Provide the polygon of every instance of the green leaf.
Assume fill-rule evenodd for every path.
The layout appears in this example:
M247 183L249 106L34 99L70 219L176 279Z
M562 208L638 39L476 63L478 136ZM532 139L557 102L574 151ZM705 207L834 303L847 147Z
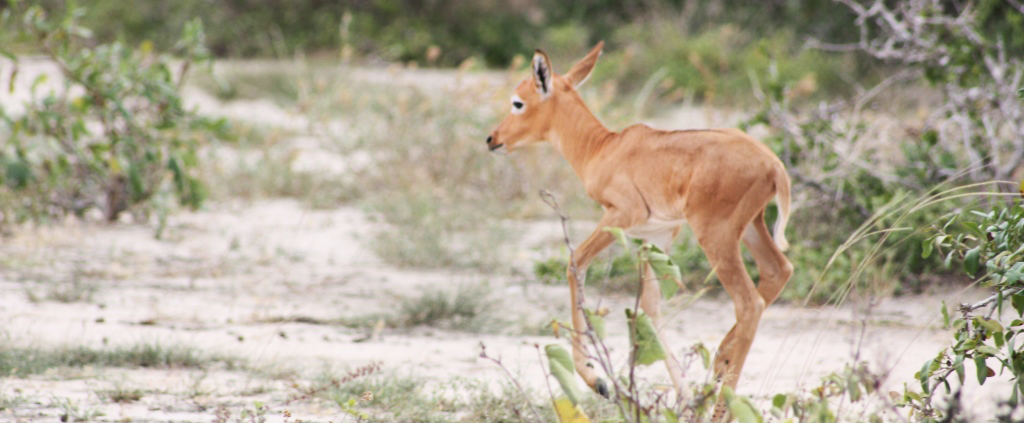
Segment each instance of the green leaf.
M658 280L663 299L669 299L677 292L682 282L681 272L678 266L672 261L670 257L655 246L652 245L648 254L647 253L648 262L651 266Z
M1019 317L1024 317L1024 293L1016 293L1011 298L1011 303L1013 307L1018 313Z
M922 398L921 395L915 392L911 391L906 391L905 393L905 397L911 400L915 400L919 402L923 399Z
M1006 271L1004 275L1005 279L1004 283L1008 285L1016 284L1018 282L1024 279L1024 273L1017 269L1011 268L1010 270Z
M935 238L931 237L922 241L922 249L921 258L928 258L932 253L935 241Z
M974 323L984 328L991 334L1004 331L1004 329L1000 323L997 320L980 317L974 317Z
M655 362L666 358L666 354L657 336L657 332L652 323L650 318L642 311L635 315L628 309L625 310L630 327L630 341L634 348L636 363L642 365L649 365Z
M42 73L36 77L31 86L30 91L34 96L38 86L44 83L48 80L48 74Z
M954 361L953 365L954 369L957 374L960 383L962 386L965 379L965 372L963 363L964 355L959 353Z
M984 233L981 229L980 225L978 223L971 221L965 221L961 223L963 227L967 229L971 233L981 238L984 238ZM979 214L974 211L972 209L972 213ZM980 216L985 217L985 214Z
M605 325L605 321L603 317L589 309L584 308L584 312L599 339L604 340L606 334Z
M581 396L576 381L573 369L572 361L567 352L559 346L555 345L547 345L545 349L549 359L549 367L551 374L555 377L565 394L573 404L577 404ZM570 366L563 366L567 360Z
M980 353L988 354L989 355L996 356L1000 354L1000 351L994 347L987 345L981 345L976 348L976 351Z
M28 163L18 158L15 158L7 162L6 169L4 169L4 179L6 179L7 185L16 189L22 189L28 186L28 184L33 180L32 169Z
M859 382L856 377L847 377L847 391L849 394L851 402L857 402L862 398Z
M946 303L942 300L941 312L943 319L943 328L947 328L947 330L950 326L950 318L948 310Z
M773 397L772 404L774 408L783 409L785 406L788 399L788 396L784 394L777 394Z
M983 385L985 381L988 376L988 369L985 363L986 357L983 355L977 354L979 355L975 355L974 360L976 368L976 373L979 384Z
M967 251L964 258L964 268L968 275L973 276L976 274L979 266L980 254L981 247L979 246Z
M763 423L763 418L758 409L747 398L739 396L733 396L728 402L728 407L734 418L740 423Z
M17 77L19 70L18 66L16 61L13 68L11 73L8 85L8 92L13 93L15 89Z
M930 391L928 381L931 375L930 368L935 359L926 361L916 376L922 388L922 391L927 394Z
M574 370L574 362L569 353L559 345L551 344L545 346L545 352L549 360L553 360L556 361L566 369L570 370Z
M711 356L709 350L701 343L699 343L693 347L701 357L702 361L702 364L705 369L711 369Z
M617 241L622 244L628 251L630 247L630 243L624 232L623 228L613 227L606 227L602 230L610 233L615 237Z

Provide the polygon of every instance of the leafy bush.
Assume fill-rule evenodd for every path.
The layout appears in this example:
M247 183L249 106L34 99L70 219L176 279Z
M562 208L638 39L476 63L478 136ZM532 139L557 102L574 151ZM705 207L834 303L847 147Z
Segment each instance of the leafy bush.
M853 2L846 2L857 16L864 38L850 44L811 43L827 50L858 50L887 62L895 70L891 76L847 101L823 102L811 111L794 103L800 84L770 71L759 92L763 109L743 126L769 124L771 132L764 140L787 164L799 192L804 193L795 219L806 223L797 227L791 256L797 272L782 297L812 301L841 300L850 289L868 288L881 293L918 289L930 276L947 274L936 258L921 255L923 234L913 229L927 227L943 217L946 210L964 207L964 193L933 198L940 188L971 186L976 191L987 185L1003 191L1008 185L998 183L1021 172L1024 154L1024 129L1018 116L1024 116L1024 104L1016 96L1024 70L1019 59L1006 54L1005 43L988 41L980 34L981 23L971 9L948 10L933 0L920 0L889 9L883 5L867 9ZM941 98L924 121L892 120L885 116L896 111L885 94L896 86L912 83L935 85Z
M931 235L922 242L924 254L943 257L947 268L955 261L962 264L964 273L972 277L980 274L980 285L991 288L994 292L992 296L973 304L962 304L958 307L959 317L952 316L946 305L942 306L943 324L954 329L954 341L952 346L939 352L935 358L925 363L917 375L923 395L908 390L901 404L911 408L922 418L943 417L941 411L934 408L933 401L941 386L947 394L953 392L949 381L955 376L959 386L963 386L967 377L964 362L973 361L976 373L971 376L983 385L988 378L1008 372L1012 382L1009 394L1005 397L1012 406L1019 404L1024 388L1024 344L1018 337L1024 326L1024 229L1024 204L1019 201L1015 205L996 209L985 213L975 211L955 213L943 225L934 227ZM1011 306L1017 316L1010 321L1001 318L1005 306ZM1024 182L1019 188L1024 197ZM998 374L991 366L1000 366Z
M623 83L627 91L650 91L652 95L671 101L689 98L712 104L750 104L751 75L764 75L775 62L778 72L787 80L799 80L804 98L813 93L815 99L823 97L819 93L833 95L849 93L851 87L844 79L869 80L867 66L850 55L829 55L803 48L798 36L790 31L778 31L764 37L741 26L728 24L689 35L681 35L675 21L660 16L631 23L616 30L610 38L616 48L608 50L609 60L601 61L594 78L598 80L609 78Z
M177 47L178 57L154 53L149 43L134 49L118 42L90 47L86 45L92 31L77 24L83 12L78 9L70 10L64 17L51 18L38 6L26 9L20 26L10 19L10 9L4 10L5 19L0 24L7 39L14 34L38 47L59 69L65 80L62 88L42 91L47 76L43 73L33 82L22 114L0 109L0 194L1 223L73 213L80 216L90 209L99 208L108 220L116 220L123 211L132 211L145 216L162 202L165 209L172 200L160 200L167 196L183 206L198 207L206 197L206 189L197 172L199 147L212 136L225 133L225 123L199 117L184 108L179 91L191 66L209 61L202 26L199 20L189 22ZM17 85L12 74L11 90Z

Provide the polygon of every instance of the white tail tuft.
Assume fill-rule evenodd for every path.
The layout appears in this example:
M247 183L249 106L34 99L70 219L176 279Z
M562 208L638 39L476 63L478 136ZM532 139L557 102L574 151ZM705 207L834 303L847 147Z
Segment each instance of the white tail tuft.
M785 251L789 248L789 244L785 236L785 230L790 214L790 181L784 167L779 166L775 180L776 190L776 199L778 212L773 235L774 241L781 251Z

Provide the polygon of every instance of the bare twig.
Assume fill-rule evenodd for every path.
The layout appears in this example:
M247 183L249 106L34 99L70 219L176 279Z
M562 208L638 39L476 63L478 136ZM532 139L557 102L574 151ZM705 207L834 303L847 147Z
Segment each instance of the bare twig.
M1005 297L1012 296L1024 291L1024 288L1019 288L1003 292L998 292L985 299L972 304L960 304L960 311L966 314L978 309L994 303L1000 296Z
M541 417L538 411L534 406L526 392L519 382L503 364L500 357L496 358L487 355L486 351L486 347L484 343L480 341L480 357L493 362L500 368L503 370L508 378L522 395L524 401L529 407L537 422L541 422L545 421Z

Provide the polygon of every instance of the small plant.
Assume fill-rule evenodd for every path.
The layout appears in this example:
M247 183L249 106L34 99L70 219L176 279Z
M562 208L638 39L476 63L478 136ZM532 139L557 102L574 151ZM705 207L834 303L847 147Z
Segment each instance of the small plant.
M357 408L360 404L372 402L373 398L373 393L368 391L358 398L351 398L347 401L343 402L339 401L339 405L343 412L351 416L355 417L357 421L365 421L369 419L369 414Z
M321 396L339 405L345 414L360 419L364 415L368 417L371 411L375 414L379 412L387 414L397 421L431 421L431 417L439 411L430 391L425 388L425 381L422 377L397 375L392 373L357 378L322 393Z
M215 410L214 415L213 423L265 423L267 419L266 415L271 410L268 406L259 401L254 401L251 407L243 407L237 416L233 418L230 409L224 406L220 406ZM287 410L286 417L290 414Z
M50 406L56 408L60 409L62 413L59 419L63 422L84 422L93 421L98 417L104 416L105 414L97 410L79 407L79 404L67 398L54 397L51 402Z
M303 387L296 383L292 386L298 391L298 395L292 397L292 400L308 400L331 390L340 390L345 385L357 379L367 377L381 372L381 363L375 362L370 364L359 367L348 372L341 377L327 376L325 380L320 383Z
M106 390L102 390L97 392L99 396L104 397L113 402L118 403L132 403L141 400L145 393L141 389L128 387L118 382L113 388Z
M478 330L489 325L495 318L493 312L496 300L490 299L490 288L485 284L461 285L454 290L428 290L418 296L403 298L399 306L398 315L394 317L393 324L402 327L410 327L422 325L461 330Z
M176 48L177 58L153 52L152 42L133 48L117 42L89 47L87 41L93 32L78 23L84 11L71 5L64 16L50 17L40 5L26 8L19 23L9 18L11 9L4 8L0 25L5 38L16 37L32 44L58 67L64 79L61 89L45 89L46 74L37 77L30 89L30 100L25 103L23 112L15 114L0 107L0 211L4 211L2 223L70 214L81 215L91 209L100 209L107 220L116 221L123 211L134 211L144 217L154 210L166 209L173 202L196 209L206 197L206 188L197 172L199 147L214 134L225 134L226 122L202 118L185 109L179 92L192 66L210 61L200 20L188 23ZM17 1L13 10L22 10Z

